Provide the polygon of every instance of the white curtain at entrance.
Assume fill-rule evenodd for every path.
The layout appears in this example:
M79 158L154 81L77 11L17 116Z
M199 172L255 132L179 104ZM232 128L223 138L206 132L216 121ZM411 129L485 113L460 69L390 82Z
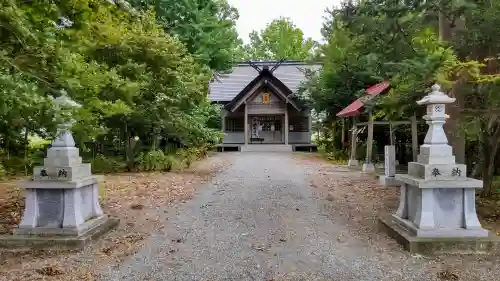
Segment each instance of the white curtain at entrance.
M260 136L260 132L262 129L262 124L261 126L260 121L257 117L253 117L252 120L252 128L251 126L252 134L252 138L259 138Z

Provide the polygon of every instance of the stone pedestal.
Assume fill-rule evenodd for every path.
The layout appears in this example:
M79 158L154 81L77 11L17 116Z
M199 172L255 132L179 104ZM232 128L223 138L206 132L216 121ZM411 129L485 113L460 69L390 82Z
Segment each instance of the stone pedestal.
M384 147L385 152L384 155L384 175L379 177L379 183L386 186L399 186L398 182L395 178L396 170L396 161L395 157L396 155L395 150L395 146L389 145L388 145Z
M359 165L359 161L354 159L349 159L348 162L348 167L358 167Z
M375 170L375 166L371 163L366 164L366 163L362 165L362 172L365 172L369 173L377 171Z
M414 238L425 239L424 242L428 244L434 241L442 244L442 239L454 239L459 238L456 243L468 243L475 241L474 239L488 237L488 231L482 228L478 219L475 206L475 189L482 188L482 181L466 177L466 165L456 164L455 160L443 129L443 125L448 117L445 113L445 104L455 101L441 92L438 85L433 85L433 92L417 103L427 105L427 113L424 117L429 127L424 143L421 147L417 162L409 162L408 167L408 174L396 174L395 178L401 183L401 190L399 206L395 214L390 218L385 220L384 226L392 229L389 233L404 233L397 238L406 237L407 242ZM423 240L412 240L416 243Z
M35 167L32 181L27 182L24 186L26 194L25 207L22 219L18 227L14 229L11 237L4 236L0 237L0 246L14 247L21 246L26 246L66 248L70 244L70 248L83 246L94 237L107 231L118 224L118 220L104 214L99 203L98 178L92 175L90 165L83 163L78 150L74 145L73 139L69 130L63 130L47 152L47 156L44 160L44 166Z

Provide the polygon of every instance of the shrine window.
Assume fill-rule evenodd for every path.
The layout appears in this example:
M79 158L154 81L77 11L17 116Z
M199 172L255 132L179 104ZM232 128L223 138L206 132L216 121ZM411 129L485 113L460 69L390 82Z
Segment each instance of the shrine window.
M244 132L244 118L228 117L226 119L226 131L229 132Z
M309 118L307 117L300 116L298 117L290 117L289 120L289 124L290 126L289 131L292 132L309 132Z

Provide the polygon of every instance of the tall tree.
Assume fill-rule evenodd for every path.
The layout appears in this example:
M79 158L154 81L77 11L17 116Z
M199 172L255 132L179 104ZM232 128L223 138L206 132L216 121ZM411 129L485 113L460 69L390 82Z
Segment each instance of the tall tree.
M153 13L125 8L110 1L86 0L45 1L39 0L21 2L14 0L0 2L0 118L0 161L4 160L4 151L9 156L9 152L22 151L31 133L45 137L54 132L59 120L58 112L52 105L50 95L59 96L63 91L83 106L73 114L78 120L73 127L75 138L82 151L86 151L85 144L91 143L112 145L121 153L131 137L138 136L144 144L157 149L161 137L164 143L174 139L176 144L187 146L202 146L219 138L219 132L207 127L207 123L216 113L216 109L207 98L208 86L211 72L206 65L198 63L178 39L164 32Z
M131 0L130 3L135 7L145 9L150 8L154 8L158 21L165 31L174 36L184 43L190 53L194 55L195 59L200 63L208 65L212 70L223 71L230 69L235 61L240 60L241 53L240 48L243 43L238 37L236 29L236 21L239 16L237 10L228 4L227 0Z
M267 27L259 32L254 31L249 35L250 39L250 43L245 46L245 58L252 60L276 60L280 59L299 60L304 60L309 58L312 54L313 49L317 46L317 42L316 42L310 38L305 38L304 34L301 29L295 26L291 19L282 17L273 21L267 25Z
M327 111L333 119L337 112L355 98L355 93L365 88L360 77L364 77L366 81L389 80L392 88L386 96L380 99L376 105L378 118L407 118L417 110L423 110L415 107L415 101L426 93L430 85L436 82L442 83L446 91L460 92L460 105L450 112L455 119L451 127L454 132L463 131L461 138L467 137L468 165L474 169L473 175L482 178L484 183L483 195L489 196L495 189L492 184L495 172L499 172L498 165L500 145L500 121L498 112L499 100L495 94L500 86L498 59L500 36L496 28L500 4L490 0L462 1L445 0L397 2L384 0L346 1L338 8L330 11L331 16L325 23L323 33L327 42L321 49L324 68L310 79L307 86L309 100L320 110ZM457 160L464 159L457 149ZM457 27L465 22L466 28ZM441 27L438 20L441 12ZM443 37L439 40L438 33Z

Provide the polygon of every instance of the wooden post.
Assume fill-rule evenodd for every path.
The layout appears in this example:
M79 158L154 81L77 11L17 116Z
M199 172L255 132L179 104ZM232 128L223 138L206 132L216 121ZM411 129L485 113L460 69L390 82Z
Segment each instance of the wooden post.
M284 128L285 136L285 145L288 145L289 129L288 111L288 107L286 104L285 109L285 118L284 122L285 124Z
M416 114L414 114L411 118L411 124L412 144L412 149L413 161L416 162L418 157L418 130Z
M345 118L342 118L342 124L341 141L341 149L344 149L345 143Z
M368 136L367 140L366 157L366 164L370 164L372 163L372 159L373 139L373 119L372 114L370 111L368 117L369 118L368 123Z
M247 104L245 101L244 123L244 144L247 145L248 143L248 111Z
M308 119L309 135L309 143L313 142L312 141L312 119L311 110L309 110Z
M362 171L365 172L373 172L375 171L375 167L372 163L373 133L373 116L371 111L369 111L368 120L368 134L366 152L366 161L364 165L363 163Z

